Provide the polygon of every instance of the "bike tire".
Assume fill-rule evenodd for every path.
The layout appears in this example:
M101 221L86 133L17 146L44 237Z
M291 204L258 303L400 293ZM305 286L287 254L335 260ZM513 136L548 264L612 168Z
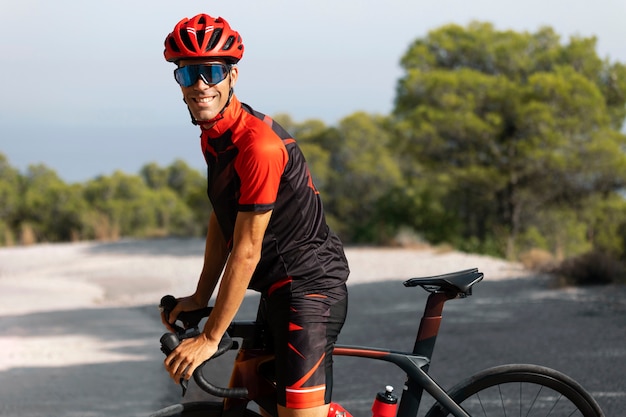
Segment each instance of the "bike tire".
M221 402L209 401L199 401L195 402L190 402L181 404L177 404L170 406L150 415L150 417L222 417L223 413L223 405ZM261 417L261 415L254 411L249 409L245 409L242 417Z
M487 369L454 386L449 392L450 397L465 409L467 413L473 417L483 416L496 417L500 416L555 417L565 416L570 417L604 417L602 410L593 397L580 384L561 372L541 366L522 364L499 366ZM450 412L437 402L427 413L425 417L440 417L449 416Z

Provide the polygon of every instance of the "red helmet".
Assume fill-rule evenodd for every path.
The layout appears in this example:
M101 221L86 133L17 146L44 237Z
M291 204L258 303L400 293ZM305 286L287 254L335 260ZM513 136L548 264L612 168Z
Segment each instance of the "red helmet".
M221 58L232 64L236 63L242 58L244 47L241 37L238 32L234 31L222 17L214 18L206 14L199 14L190 19L185 18L178 22L173 31L166 37L164 54L166 61L175 62L181 59L206 58Z

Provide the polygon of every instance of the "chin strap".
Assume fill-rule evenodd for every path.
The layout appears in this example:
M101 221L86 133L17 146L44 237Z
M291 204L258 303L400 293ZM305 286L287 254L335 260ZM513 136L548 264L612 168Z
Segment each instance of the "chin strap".
M201 125L212 124L223 118L223 114L230 103L234 93L234 88L230 87L228 99L226 103L222 109L213 119L206 121L200 121L196 120L191 111L188 105L187 106L191 119L191 123L194 125ZM183 101L187 104L185 99L183 96Z

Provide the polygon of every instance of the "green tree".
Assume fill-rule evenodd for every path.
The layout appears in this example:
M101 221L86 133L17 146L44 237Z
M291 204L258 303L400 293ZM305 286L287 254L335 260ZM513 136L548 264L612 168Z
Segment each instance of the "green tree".
M330 128L325 125L323 121L316 119L312 119L306 120L300 123L296 122L287 114L279 114L273 117L297 142L304 155L312 175L313 181L317 189L321 192L323 196L326 195L326 188L331 175L330 170L330 150L321 145L321 140L328 132Z
M177 235L196 236L205 233L210 206L206 193L206 179L197 171L192 169L183 160L176 160L168 167L161 167L154 162L147 164L141 168L140 175L149 188L155 191L155 197L158 201L153 202L157 208L157 221L159 229L164 233Z
M155 191L151 190L143 181L141 177L134 175L128 175L120 171L116 171L110 176L100 176L88 182L85 186L84 194L91 207L99 214L92 217L95 222L92 226L96 238L114 239L120 236L141 236L148 235L158 227L156 210L157 210Z
M168 169L160 167L156 162L152 162L143 166L140 170L140 175L148 187L155 190L159 190L164 188L168 186Z
M393 226L386 213L378 210L379 200L402 182L401 174L398 165L394 160L390 149L391 135L386 117L358 112L341 120L337 129L328 129L318 137L318 146L328 150L331 170L325 188L325 202L329 212L336 218L338 229L347 242L375 242L382 243L388 241L394 233Z
M626 138L618 129L623 123L626 98L626 71L623 65L598 58L594 38L573 38L564 46L551 28L544 28L533 34L496 30L488 23L472 23L466 28L456 25L445 26L414 42L400 61L406 73L398 82L394 114L399 132L397 147L405 159L408 154L432 186L445 190L443 200L447 211L453 212L460 230L452 231L453 235L439 237L460 244L471 241L472 249L494 249L513 258L516 251L515 243L540 212L555 206L577 208L590 193L612 194L626 183L626 159L622 151ZM412 175L414 168L404 164L405 174Z
M209 215L212 209L207 194L207 185L206 176L198 171L191 168L188 164L181 160L175 160L167 169L167 184L170 189L175 192L184 203L191 211L193 218L193 226L189 225L188 229L190 234L196 236L205 234L208 223Z
M12 244L15 240L15 227L18 220L17 218L19 209L20 199L20 192L19 188L20 184L20 175L17 169L13 168L4 154L0 153L0 245L5 245Z
M194 191L194 189L200 187L206 190L206 178L196 170L192 169L185 161L178 159L171 164L167 169L167 186L179 195L181 198L186 199L189 193Z
M86 203L82 197L82 188L79 184L69 185L63 182L58 176L55 171L41 164L30 166L23 177L21 188L20 222L23 226L31 228L35 235L37 241L47 241L54 242L75 240L81 237L83 230L82 214L87 208Z

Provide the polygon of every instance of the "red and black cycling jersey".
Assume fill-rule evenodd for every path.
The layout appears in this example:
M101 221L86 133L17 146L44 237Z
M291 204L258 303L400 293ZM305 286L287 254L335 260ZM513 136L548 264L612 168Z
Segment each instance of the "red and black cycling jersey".
M277 123L267 116L240 102L233 96L221 119L208 129L203 128L201 136L201 147L207 164L208 194L223 235L231 249L237 212L274 210L264 237L261 258L248 287L262 292L275 282L289 276L293 281L294 290L334 288L346 281L349 271L342 244L326 223L321 199L314 185L304 157L294 139Z

